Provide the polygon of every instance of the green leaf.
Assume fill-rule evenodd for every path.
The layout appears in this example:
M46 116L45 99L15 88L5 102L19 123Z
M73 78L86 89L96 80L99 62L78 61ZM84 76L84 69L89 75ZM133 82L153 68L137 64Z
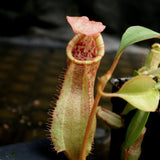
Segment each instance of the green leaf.
M130 147L137 139L141 133L148 119L150 112L146 112L138 110L137 110L129 125L127 130L124 144L124 148L126 148L126 149Z
M129 27L125 32L122 37L120 45L116 56L120 56L127 47L137 42L138 42L149 39L156 38L160 38L160 33L158 33L147 28L140 26L131 26L133 27Z
M130 104L128 102L121 114L122 115L126 115L131 111L135 109L137 109Z
M125 83L118 92L114 93L115 95L113 96L122 98L125 100L135 107L141 110L146 111L155 111L158 106L159 100L159 91L155 87L156 82L150 77L148 76L141 75L133 78Z

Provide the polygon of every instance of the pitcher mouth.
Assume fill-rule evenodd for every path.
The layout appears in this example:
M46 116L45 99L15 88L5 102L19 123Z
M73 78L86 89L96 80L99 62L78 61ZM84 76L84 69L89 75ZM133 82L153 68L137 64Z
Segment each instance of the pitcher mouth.
M77 43L79 46L79 42L85 38L85 35L83 34L77 34L72 38L74 39L71 39L67 46L66 50L67 56L69 59L75 63L80 64L90 64L95 63L101 60L104 55L105 51L105 49L103 39L100 33L99 33L95 35L90 37L88 37L93 39L95 44L94 49L96 51L92 52L92 55L88 55L91 57L84 57L84 55L79 55L82 57L78 58L80 57L75 53L76 48L75 50ZM79 50L78 52L80 52ZM83 52L82 54L84 54Z

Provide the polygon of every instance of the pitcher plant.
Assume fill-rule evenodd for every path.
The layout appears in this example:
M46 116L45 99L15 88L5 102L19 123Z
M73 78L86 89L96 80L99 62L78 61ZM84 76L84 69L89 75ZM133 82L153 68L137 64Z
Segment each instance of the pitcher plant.
M102 77L98 78L97 93L94 98L94 88L96 75L100 62L104 55L105 51L105 47L101 33L106 27L100 22L91 21L86 17L72 17L66 16L67 20L76 35L71 39L66 48L67 62L67 68L61 90L55 107L52 114L52 120L50 129L50 133L56 152L64 152L68 159L73 160L86 160L87 155L91 152L96 128L96 115L104 121L111 127L116 128L124 127L124 123L120 115L118 115L102 107L98 106L100 100L102 96L107 98L114 97L119 97L128 102L129 106L125 108L126 115L130 110L135 109L137 110L136 114L131 121L127 131L125 141L123 146L124 150L121 158L127 160L138 159L140 155L139 152L141 147L138 148L138 153L136 156L132 156L132 150L135 151L134 145L138 141L140 147L143 139L142 133L143 135L145 132L145 125L150 112L154 112L157 108L159 103L159 87L160 69L158 68L160 60L160 48L158 44L153 47L156 51L156 54L153 54L153 48L150 52L144 67L138 70L133 78L123 85L119 91L115 93L107 93L103 91L111 77L116 67L123 52L128 46L140 41L153 38L159 38L160 34L144 27L136 26L131 27L126 30L122 37L120 45L112 65L108 71ZM137 126L137 121L134 119L141 119ZM155 76L159 78L156 82L154 79Z

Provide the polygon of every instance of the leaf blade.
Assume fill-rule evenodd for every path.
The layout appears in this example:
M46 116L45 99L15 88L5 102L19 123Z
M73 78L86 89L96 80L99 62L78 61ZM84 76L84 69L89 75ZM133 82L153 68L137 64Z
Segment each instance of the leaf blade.
M126 149L130 147L137 139L141 133L141 132L145 125L148 119L150 112L146 112L138 110L137 110L128 127L127 130L124 144L124 148Z
M133 27L129 27L122 36L121 42L118 50L116 55L117 57L120 56L127 47L137 42L138 42L149 39L156 38L160 38L160 33L156 32L144 27L140 26L131 26Z
M141 110L146 111L155 111L158 106L159 100L159 91L155 87L156 82L151 78L148 76L141 75L133 78L124 84L118 92L114 94L117 96L124 99L125 100L135 107Z

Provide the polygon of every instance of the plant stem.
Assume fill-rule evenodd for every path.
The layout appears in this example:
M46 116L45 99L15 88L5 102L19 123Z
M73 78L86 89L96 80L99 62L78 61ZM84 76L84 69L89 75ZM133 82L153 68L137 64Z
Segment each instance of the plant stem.
M81 154L80 155L79 160L85 160L87 155L86 154L87 145L88 143L87 144L89 137L90 131L94 117L96 113L96 108L98 104L101 97L101 96L98 92L97 95L96 95L93 107L88 120L88 124L87 125L85 134L82 146Z
M81 153L79 159L80 160L85 160L87 155L86 156L86 151L89 137L90 133L90 132L94 118L96 114L96 109L99 103L101 96L100 92L97 92L94 102L94 104L89 117L88 122L86 129L86 130L82 146ZM120 56L116 56L112 64L112 65L106 74L105 74L101 77L100 77L98 81L98 85L97 87L101 89L103 91L107 83L111 77L117 65L120 58Z

